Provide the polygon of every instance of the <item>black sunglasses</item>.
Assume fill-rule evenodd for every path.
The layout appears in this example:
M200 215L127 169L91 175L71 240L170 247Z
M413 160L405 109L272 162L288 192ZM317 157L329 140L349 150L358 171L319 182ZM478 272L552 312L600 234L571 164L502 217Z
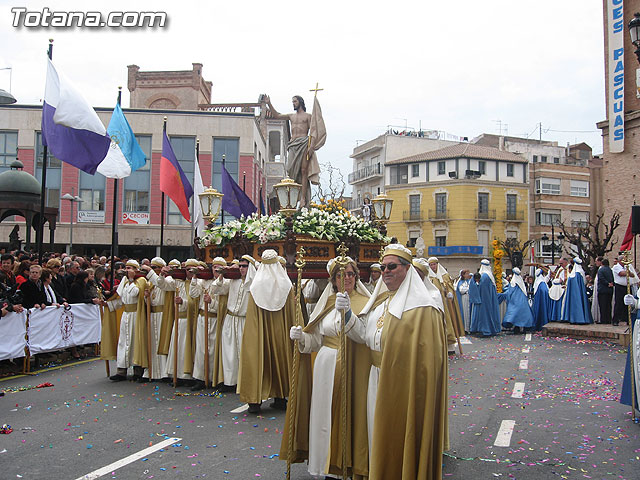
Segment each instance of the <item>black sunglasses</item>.
M390 271L392 271L396 269L401 264L391 263L389 264L382 264L380 267L381 271L383 272L388 269Z

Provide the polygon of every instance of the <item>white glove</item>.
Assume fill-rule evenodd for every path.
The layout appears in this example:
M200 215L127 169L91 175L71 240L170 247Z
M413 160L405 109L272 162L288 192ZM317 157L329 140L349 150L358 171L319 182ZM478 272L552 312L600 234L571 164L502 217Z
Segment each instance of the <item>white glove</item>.
M290 338L295 341L295 340L299 340L301 339L303 335L302 328L301 326L292 326L290 330Z
M467 284L461 284L459 288L461 294L465 294L468 293L469 289L469 285Z
M448 292L447 294L447 298L449 299L453 299L453 294L452 292Z
M628 306L633 305L635 305L636 301L635 297L632 295L628 294L624 296L624 304Z
M348 311L351 309L350 304L350 300L348 294L340 292L336 294L335 309L339 311Z

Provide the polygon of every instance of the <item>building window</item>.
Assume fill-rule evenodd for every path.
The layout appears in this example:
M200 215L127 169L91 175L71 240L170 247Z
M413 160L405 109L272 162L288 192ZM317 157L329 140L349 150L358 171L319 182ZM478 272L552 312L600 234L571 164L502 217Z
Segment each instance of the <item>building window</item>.
M446 247L447 245L446 239L447 241L446 231L436 231L435 234L435 246L440 247Z
M559 164L560 162L560 158L558 157L554 157L553 159L553 163L555 164Z
M517 203L517 194L506 194L506 203L507 219L512 220L516 219Z
M478 163L479 171L481 175L485 175L486 173L486 162L484 161L479 161Z
M59 208L60 204L61 170L61 161L54 156L48 151L47 160L46 195L45 204L49 207ZM36 159L35 176L40 183L42 178L43 153L42 137L40 132L36 133Z
M124 195L123 212L150 212L150 176L151 154L152 150L151 145L152 139L152 135L136 135L136 139L145 155L145 164L129 176L124 179Z
M554 178L537 178L536 181L536 194L560 195L560 179Z
M420 219L420 195L410 195L409 197L410 217L412 220L415 219Z
M442 175L446 174L446 162L444 161L439 161L437 164L438 171L438 175Z
M234 180L238 183L239 163L239 138L213 138L213 157L212 180L212 187L222 193L222 173L223 157L226 170Z
M570 195L580 197L589 197L589 182L587 181L571 180L570 185L571 183L571 188Z
M419 177L419 164L414 164L410 167L412 167L412 178Z
M541 156L541 162L543 163L547 163L547 156Z
M507 167L506 172L507 177L514 177L514 164L510 163L508 163L506 167Z
M571 211L571 227L576 228L587 228L589 225L589 212L583 211Z
M447 205L447 193L435 193L436 214L437 218L443 218L444 215L446 215Z
M195 137L181 137L177 136L170 138L171 145L177 159L187 179L193 184L195 159ZM181 214L177 206L172 200L168 199L167 220L167 224L172 225L186 225L191 224Z
M483 215L488 215L489 211L489 194L487 193L478 193L478 214Z
M0 172L8 170L11 163L17 159L17 146L18 132L0 132Z
M417 231L410 231L408 237L407 247L415 247L418 237L419 239L420 233Z
M556 210L541 210L535 212L536 225L541 226L545 226L558 225L561 220L561 215L560 211Z
M489 234L490 234L489 230L480 230L477 232L478 240L478 245L483 247L483 251L482 255L486 255L485 256L489 254Z
M82 202L78 207L79 210L88 211L104 211L105 185L106 178L101 175L90 175L83 171L80 171L79 181L80 185L80 192L79 196L82 198Z
M537 155L533 155L533 163L537 163L538 161L538 157Z
M408 184L408 165L400 165L398 166L391 167L390 172L391 176L390 180L392 185L399 184Z

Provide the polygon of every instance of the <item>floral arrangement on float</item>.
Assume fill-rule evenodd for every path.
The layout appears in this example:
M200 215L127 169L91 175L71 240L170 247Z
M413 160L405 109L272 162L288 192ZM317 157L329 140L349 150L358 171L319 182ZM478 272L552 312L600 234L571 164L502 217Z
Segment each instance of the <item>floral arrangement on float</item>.
M381 234L375 226L359 217L353 216L344 206L344 200L331 200L326 203L320 204L311 204L309 208L302 208L293 215L293 232L297 235L306 235L315 239L336 242L350 238L366 243L389 242L389 238ZM285 217L279 213L268 216L255 213L248 217L233 220L206 230L200 238L198 244L201 249L210 246L224 246L233 241L242 237L253 243L263 244L284 239L286 235L285 226Z
M494 261L493 270L493 274L496 281L496 288L498 293L502 293L502 258L505 254L504 250L502 250L501 245L499 240L495 239L492 243L493 250L492 255Z

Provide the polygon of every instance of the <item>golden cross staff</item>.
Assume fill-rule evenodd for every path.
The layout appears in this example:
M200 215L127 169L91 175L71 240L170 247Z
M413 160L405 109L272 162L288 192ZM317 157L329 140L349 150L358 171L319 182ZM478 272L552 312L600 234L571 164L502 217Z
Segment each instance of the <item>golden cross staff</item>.
M347 457L347 414L346 410L347 406L347 376L346 353L347 347L345 325L345 312L341 309L341 325L339 351L339 357L341 365L341 415L342 437L342 476L345 480L348 474ZM339 256L335 259L339 269L339 274L340 284L339 289L341 293L345 293L345 267L350 264L346 254L348 250L343 241L338 248Z
M628 348L629 350L630 377L631 395L631 402L632 418L635 424L637 422L635 413L636 397L635 372L634 366L633 335L631 314L632 310L632 305L628 305L628 323L630 331L630 340ZM625 267L626 271L627 289L627 295L630 295L630 265L632 262L630 256L631 252L628 250L623 253L624 257L621 262Z
M290 374L290 389L287 413L288 417L288 444L287 467L286 479L290 479L290 470L294 455L294 424L296 420L297 406L297 381L300 353L299 351L298 340L294 340L292 368ZM294 323L296 327L302 325L301 316L301 287L302 273L303 269L306 264L304 257L305 251L302 245L297 253L295 265L297 269L296 302L296 313Z

